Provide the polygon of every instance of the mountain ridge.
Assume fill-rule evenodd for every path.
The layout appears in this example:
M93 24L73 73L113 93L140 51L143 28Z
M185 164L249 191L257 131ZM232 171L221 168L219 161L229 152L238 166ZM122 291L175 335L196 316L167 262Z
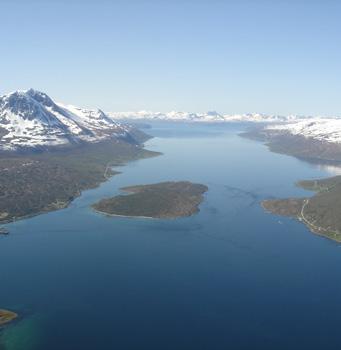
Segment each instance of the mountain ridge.
M169 121L198 122L208 123L209 122L215 123L220 122L256 122L263 123L285 122L305 117L297 116L291 116L269 115L259 113L237 114L230 115L228 114L221 114L215 111L210 111L203 113L177 111L165 112L154 112L141 110L143 111L131 112L111 112L107 113L115 120L138 120Z
M129 124L129 121L166 121L200 123L231 123L240 122L260 125L263 134L270 135L284 134L297 136L322 142L335 143L341 143L341 117L314 117L294 115L285 116L256 113L227 115L212 111L201 113L172 111L167 113L146 111L132 112L105 112L100 109L86 109L53 101L46 93L32 89L27 90L18 90L0 97L0 150L5 151L57 147L67 147L73 145L98 142L111 139L118 140L124 140L130 143L140 143L136 139L136 128Z
M92 143L110 139L126 139L130 141L134 139L130 133L133 128L132 126L115 121L100 109L85 109L55 102L45 93L32 89L15 91L9 94L0 96L0 150L10 151L14 150L46 147L67 146L85 143Z

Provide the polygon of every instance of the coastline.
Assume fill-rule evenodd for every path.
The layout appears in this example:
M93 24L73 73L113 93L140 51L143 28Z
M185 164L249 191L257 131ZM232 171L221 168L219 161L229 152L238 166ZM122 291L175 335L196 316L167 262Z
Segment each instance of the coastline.
M118 214L113 214L98 210L91 206L92 211L101 215L111 217L117 217L135 219L140 219L159 220L175 220L177 219L189 217L194 215L201 211L199 209L189 215L181 216L174 217L174 216L165 217L161 217L141 216L134 216Z
M300 160L311 164L324 165L337 166L341 167L341 158L340 154L341 150L341 144L329 142L325 142L311 138L307 138L301 135L275 135L262 133L263 129L259 129L259 127L255 127L248 131L239 132L238 136L247 139L258 142L260 142L267 147L270 152L290 156Z
M341 159L339 151L341 147L339 144L326 143L316 140L303 138L302 136L284 135L269 135L262 133L262 129L254 129L250 131L239 133L240 137L262 143L270 152L283 155L289 156L312 165L341 168ZM310 232L316 235L341 243L341 234L336 230L330 230L309 221L304 215L304 210L311 198L315 198L316 194L308 198L294 198L272 199L267 199L260 202L262 209L267 213L274 215L285 216L293 218L304 224ZM269 209L265 202L271 203L275 201L283 201L279 203L273 209ZM318 181L327 181L341 175L329 175ZM298 182L296 185L314 192L320 192L312 188L307 188ZM302 201L302 205L298 208L297 201ZM328 206L332 207L333 203L329 200ZM314 180L306 180L302 182L311 182ZM321 213L317 220L322 218ZM299 209L297 212L295 209Z
M161 155L163 154L159 152L150 151L154 153L152 153L147 157L143 156L126 161L121 164L119 164L113 160L110 160L106 165L103 174L103 178L90 185L78 190L74 193L72 197L69 201L61 202L59 207L46 208L46 210L41 210L36 212L21 216L15 217L9 218L11 219L0 220L0 225L7 225L15 222L24 220L28 219L51 212L68 208L73 201L81 196L83 192L89 190L94 189L98 187L102 184L110 180L114 176L122 173L117 171L112 171L112 168L116 166L120 166L119 167L127 165L128 163Z
M95 209L92 205L91 207L92 211L101 215L111 217L119 217L123 218L138 219L144 219L155 220L164 219L162 218L153 217L143 216L131 216L127 215L113 214L102 211Z
M290 198L288 199L282 199L282 201L286 201L292 199L304 200L304 204L302 206L301 210L301 214L297 215L289 215L281 214L275 211L273 211L267 208L264 204L265 202L269 202L273 201L272 199L268 200L264 200L260 202L261 206L265 213L272 215L283 216L285 216L289 218L294 219L300 223L304 224L307 229L313 234L333 241L339 243L341 243L341 236L335 232L334 231L330 231L322 227L318 227L312 224L302 215L304 208L304 207L307 203L306 201L310 199L304 198Z
M199 207L204 198L203 194L208 191L208 187L205 185L194 183L187 181L167 181L151 184L126 186L119 189L130 194L126 195L119 194L109 198L102 199L91 206L94 211L100 214L113 217L123 217L149 219L162 219L166 220L182 218L192 216L200 211Z

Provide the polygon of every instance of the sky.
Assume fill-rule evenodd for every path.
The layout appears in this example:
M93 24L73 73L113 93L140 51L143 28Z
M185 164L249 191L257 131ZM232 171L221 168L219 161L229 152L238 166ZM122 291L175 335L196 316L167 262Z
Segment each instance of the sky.
M227 114L257 112L271 114L341 115L341 23L340 19L341 1L323 0L282 0L225 1L215 0L175 0L171 1L155 0L125 1L91 0L0 0L1 21L0 70L0 95L14 90L33 88L45 92L57 101L85 107L97 107L107 111L123 111L146 110L167 112L173 110L197 112L212 110Z

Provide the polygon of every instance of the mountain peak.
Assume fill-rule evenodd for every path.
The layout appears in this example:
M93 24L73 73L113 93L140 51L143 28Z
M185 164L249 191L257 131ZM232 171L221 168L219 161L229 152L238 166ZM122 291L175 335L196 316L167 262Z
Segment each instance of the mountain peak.
M91 110L70 106L66 106L55 102L45 93L31 88L27 90L18 90L0 97L0 149L11 150L22 148L61 146L86 142L98 142L106 139L115 138L126 138L129 127L124 127L117 123L100 109Z
M54 105L54 103L50 97L46 94L40 91L30 88L29 90L26 90L26 95L30 96L32 98L36 101L50 107L50 106Z

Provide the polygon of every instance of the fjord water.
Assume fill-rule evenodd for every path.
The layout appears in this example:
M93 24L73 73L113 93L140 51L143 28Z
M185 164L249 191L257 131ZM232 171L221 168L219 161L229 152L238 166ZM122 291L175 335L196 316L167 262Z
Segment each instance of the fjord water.
M281 349L298 348L302 349L341 348L339 326L341 319L340 282L341 250L338 244L312 234L299 222L265 213L258 203L265 198L307 195L305 191L294 186L294 182L300 179L330 176L325 170L288 156L270 153L264 145L237 136L244 126L165 124L160 123L147 130L154 138L147 142L147 149L163 152L162 156L130 163L120 169L121 173L95 189L86 191L66 209L9 224L10 236L0 237L0 306L20 313L19 321L1 331L2 346L7 350L114 349ZM206 184L209 188L198 214L188 218L165 220L110 218L92 212L89 206L100 198L117 194L121 186L159 182L167 180L187 180Z

